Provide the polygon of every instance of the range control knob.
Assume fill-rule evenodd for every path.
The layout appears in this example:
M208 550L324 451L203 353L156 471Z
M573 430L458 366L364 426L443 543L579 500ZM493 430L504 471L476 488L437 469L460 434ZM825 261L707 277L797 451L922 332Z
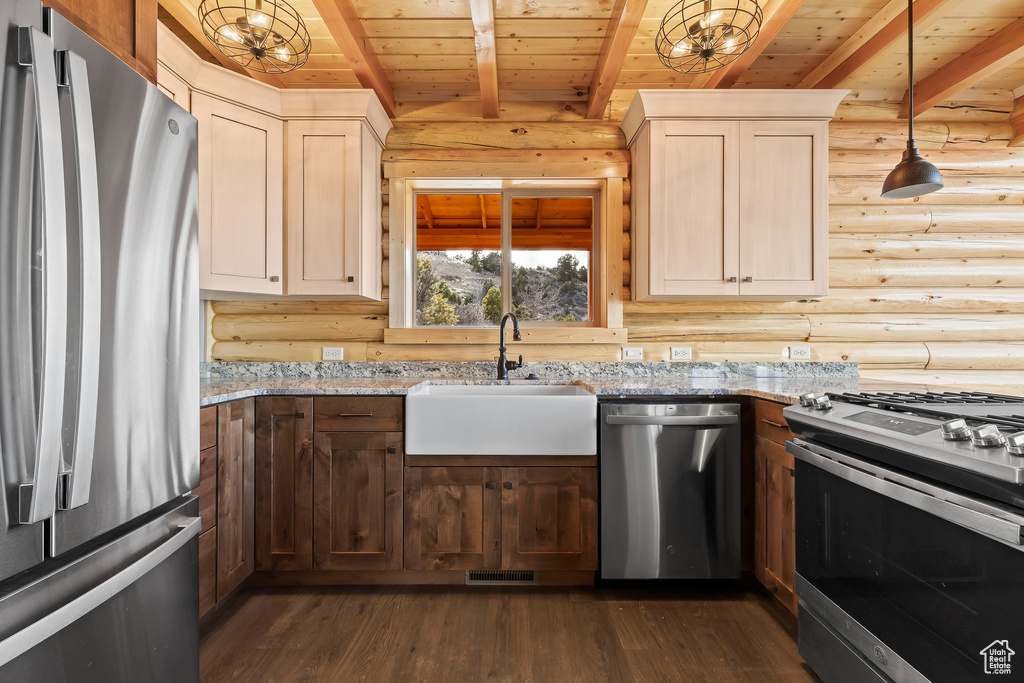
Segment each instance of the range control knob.
M1000 446L1006 443L1006 439L995 425L984 425L970 430L970 438L973 445L979 447L993 447Z
M950 441L962 441L970 439L971 434L964 419L960 418L950 420L946 421L941 424L942 439Z
M1024 430L1007 436L1006 439L1006 449L1009 454L1019 456L1024 456Z
M802 394L799 398L800 405L804 407L813 407L813 401L821 395L814 393L805 393L807 394Z
M828 410L832 409L832 405L830 400L827 395L820 395L812 399L812 405L815 410Z

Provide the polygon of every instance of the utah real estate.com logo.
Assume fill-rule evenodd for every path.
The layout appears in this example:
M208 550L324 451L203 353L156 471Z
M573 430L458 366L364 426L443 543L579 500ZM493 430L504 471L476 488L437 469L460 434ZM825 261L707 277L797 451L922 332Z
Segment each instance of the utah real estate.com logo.
M979 652L984 657L984 673L987 674L1007 675L1011 674L1011 657L1016 653L1008 646L1008 640L995 640Z

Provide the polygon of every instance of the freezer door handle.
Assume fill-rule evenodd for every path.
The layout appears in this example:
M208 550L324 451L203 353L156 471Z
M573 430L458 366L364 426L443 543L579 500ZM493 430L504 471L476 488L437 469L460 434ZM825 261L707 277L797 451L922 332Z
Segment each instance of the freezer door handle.
M72 51L62 50L57 52L59 84L70 99L77 182L77 226L69 226L69 231L77 227L74 258L77 266L77 287L71 287L72 295L79 298L70 308L72 322L68 337L68 370L66 398L64 455L58 504L61 509L75 508L89 502L99 389L101 321L101 277L100 270L101 250L99 184L91 98L86 60Z
M721 427L738 424L739 420L739 415L695 416L658 416L636 415L608 415L604 418L607 424L628 425L654 425L677 426L712 427Z
M21 524L33 524L51 517L55 512L57 481L61 459L64 385L65 381L67 306L67 246L63 156L53 43L49 37L33 27L18 27L19 63L31 69L37 121L36 126L39 155L41 210L41 262L33 265L40 269L41 295L33 304L34 314L41 317L42 339L36 412L34 463L31 468L32 480L19 485L19 514Z
M167 559L199 533L202 518L192 517L178 527L178 531L168 539L135 562L61 607L0 642L0 667L54 635L116 595Z

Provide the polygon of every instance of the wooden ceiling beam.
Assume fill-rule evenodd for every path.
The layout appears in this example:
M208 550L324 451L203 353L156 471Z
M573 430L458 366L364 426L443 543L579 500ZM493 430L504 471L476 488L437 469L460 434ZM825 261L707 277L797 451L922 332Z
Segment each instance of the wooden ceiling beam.
M634 39L649 0L618 0L615 7L590 86L586 118L591 119L599 119L603 117L624 64L630 46Z
M764 6L762 23L758 35L753 44L737 58L725 66L710 72L696 76L689 87L706 89L717 88L727 89L732 87L741 75L748 70L753 63L771 43L782 28L795 14L807 0L771 0Z
M865 38L866 30L856 34L838 50L849 55L837 62L827 58L806 78L798 86L824 89L841 87L856 80L869 72L896 49L896 43L907 32L907 14L906 3L901 1L902 10L896 16L889 18L895 8L895 2L890 2L864 26L878 29L871 35ZM943 11L964 0L915 0L914 11L914 34L924 33L943 17ZM846 46L856 39L864 41L850 52ZM880 26L885 19L889 20Z
M486 230L487 228L487 217L486 212L485 199L484 195L478 195L480 204L481 220L482 228Z
M913 116L918 115L942 101L950 99L958 93L1019 60L1024 58L1024 16L1013 22L965 52L914 85L915 99ZM904 95L898 117L906 119L909 115L909 93Z
M161 0L160 5L167 13L204 46L209 45L208 51L220 64L229 70L246 75L260 82L279 88L283 86L282 82L274 75L248 70L232 60L209 43L203 32L198 15L193 8L187 5L184 0Z
M348 61L352 70L363 87L373 89L389 117L395 118L395 103L393 89L350 0L312 0L314 6Z
M470 0L470 8L474 31L475 46L481 97L482 117L487 118L499 118L499 105L496 57L494 0Z
M535 224L534 229L538 231L541 227L542 219L542 206L543 198L537 198L537 206Z
M435 219L429 199L430 195L420 195L421 205L428 228L433 229L435 225Z

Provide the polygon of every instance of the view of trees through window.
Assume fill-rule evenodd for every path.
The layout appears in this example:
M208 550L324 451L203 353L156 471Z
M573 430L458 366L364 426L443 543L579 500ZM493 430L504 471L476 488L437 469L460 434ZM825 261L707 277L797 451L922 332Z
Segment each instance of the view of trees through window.
M508 297L502 294L501 195L421 195L417 196L416 267L415 292L415 325L483 327L498 325L504 312L510 309L523 321L585 322L591 320L592 201L590 197L514 198L511 203L511 241Z

